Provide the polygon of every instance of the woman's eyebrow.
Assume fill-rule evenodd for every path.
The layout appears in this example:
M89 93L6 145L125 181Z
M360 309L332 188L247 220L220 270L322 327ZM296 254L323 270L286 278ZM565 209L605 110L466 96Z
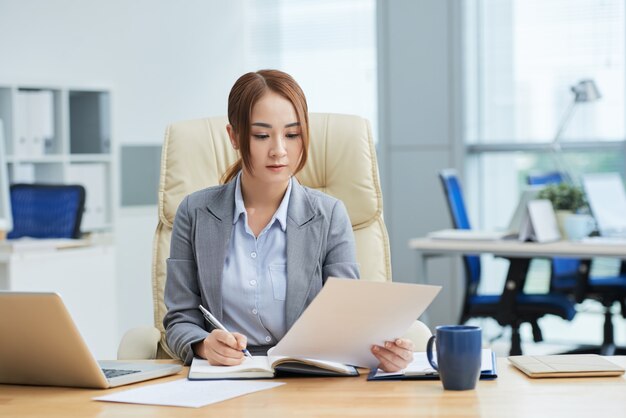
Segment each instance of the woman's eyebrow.
M250 125L255 126L256 126L268 128L272 128L272 125L267 123L261 122L255 122ZM285 129L286 128L302 125L298 122L294 122L285 125Z

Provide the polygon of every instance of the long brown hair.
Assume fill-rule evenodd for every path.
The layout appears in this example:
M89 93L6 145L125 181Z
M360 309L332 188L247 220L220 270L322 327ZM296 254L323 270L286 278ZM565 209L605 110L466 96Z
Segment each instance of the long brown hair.
M296 112L301 129L302 147L302 156L294 174L300 171L306 163L308 155L309 136L308 115L308 108L305 95L299 85L289 74L276 70L258 70L260 71L246 73L237 80L231 89L228 100L228 116L229 122L239 142L240 158L226 170L221 179L223 184L233 180L244 165L251 172L252 166L250 152L250 120L253 107L256 103L268 90L280 95L291 102Z

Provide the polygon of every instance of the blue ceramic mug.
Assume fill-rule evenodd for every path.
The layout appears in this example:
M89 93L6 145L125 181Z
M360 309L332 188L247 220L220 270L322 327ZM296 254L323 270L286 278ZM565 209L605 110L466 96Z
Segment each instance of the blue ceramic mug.
M482 349L481 328L476 326L457 325L459 326L440 326L436 328L436 335L430 338L427 345L427 358L433 368L438 371L444 388L448 390L470 390L475 388L481 369L481 357ZM436 341L437 363L433 358L433 345Z

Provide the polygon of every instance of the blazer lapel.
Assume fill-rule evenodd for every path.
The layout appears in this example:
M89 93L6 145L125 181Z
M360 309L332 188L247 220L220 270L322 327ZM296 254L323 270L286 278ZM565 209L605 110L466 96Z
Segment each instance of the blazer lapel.
M222 322L223 316L222 293L222 278L224 263L233 225L234 196L235 184L234 181L227 184L220 193L216 193L207 204L206 210L199 210L196 234L196 252L198 267L198 276L207 299L208 307L218 320Z
M286 232L287 246L287 273L286 320L288 329L294 324L304 309L315 269L319 267L318 263L322 240L321 235L322 220L316 213L305 190L294 177L288 211L288 219Z

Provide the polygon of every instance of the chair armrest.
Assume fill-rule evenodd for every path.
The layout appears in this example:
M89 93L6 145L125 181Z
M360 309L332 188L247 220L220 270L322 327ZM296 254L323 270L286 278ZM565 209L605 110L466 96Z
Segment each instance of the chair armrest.
M118 360L156 359L158 344L160 338L160 331L153 327L148 326L129 329L123 336L119 345L117 356Z
M419 352L425 352L427 343L432 334L430 330L423 322L419 321L415 321L403 336L403 338L410 339L414 344L414 351Z

